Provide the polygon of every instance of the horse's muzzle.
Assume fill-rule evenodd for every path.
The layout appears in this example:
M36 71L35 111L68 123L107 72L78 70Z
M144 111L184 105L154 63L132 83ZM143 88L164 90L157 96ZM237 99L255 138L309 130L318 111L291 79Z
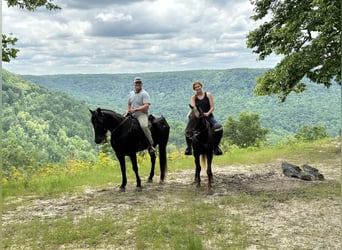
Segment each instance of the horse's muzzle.
M106 138L96 138L95 141L96 144L103 144L107 142Z

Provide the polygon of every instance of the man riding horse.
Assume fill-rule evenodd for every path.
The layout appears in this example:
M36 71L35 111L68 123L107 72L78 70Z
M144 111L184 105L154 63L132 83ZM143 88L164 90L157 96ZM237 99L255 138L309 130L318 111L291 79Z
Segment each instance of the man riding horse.
M151 132L148 126L148 111L150 104L150 97L148 92L142 88L143 83L141 78L137 76L134 80L134 90L131 91L129 95L128 101L127 112L133 115L138 121L149 143L149 153L155 153L155 149L153 146L153 139L151 133Z

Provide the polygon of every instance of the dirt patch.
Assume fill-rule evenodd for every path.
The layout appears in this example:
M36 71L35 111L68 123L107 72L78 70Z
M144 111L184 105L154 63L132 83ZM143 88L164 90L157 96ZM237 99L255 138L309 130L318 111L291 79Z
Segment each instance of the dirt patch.
M17 198L9 199L7 203L18 203L23 204L12 210L6 211L2 214L2 226L12 223L20 224L36 219L46 220L72 216L75 221L86 216L101 216L109 213L119 220L128 210L139 207L146 209L150 207L162 209L166 206L174 206L183 201L177 194L183 190L194 190L194 194L205 202L217 202L226 197L244 194L256 194L261 192L280 193L289 192L312 185L316 185L321 181L307 181L286 177L282 174L280 161L271 164L247 165L239 165L219 167L213 166L214 178L214 195L208 195L205 191L207 183L205 174L202 170L202 188L196 191L196 187L192 185L194 177L194 170L187 170L168 173L166 184L161 185L154 183L144 183L142 191L137 191L134 185L134 180L129 180L126 192L118 192L118 186L109 185L105 188L96 189L85 186L83 194L71 196L68 195L53 199L48 199L36 197ZM247 205L237 210L228 205L221 207L229 213L237 213L242 215L247 223L257 231L261 229L266 232L267 238L281 249L340 249L341 243L340 198L334 198L315 200L303 200L294 198L283 202L278 200L273 203L269 203L267 207L255 208ZM335 182L340 180L340 163L337 159L333 164L325 165L315 165L325 177L324 182ZM250 246L250 249L260 249L260 245Z

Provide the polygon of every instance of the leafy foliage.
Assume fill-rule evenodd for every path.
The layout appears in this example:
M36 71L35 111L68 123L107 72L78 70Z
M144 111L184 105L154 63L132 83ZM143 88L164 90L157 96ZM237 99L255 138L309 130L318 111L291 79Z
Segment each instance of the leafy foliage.
M34 11L38 8L40 7L44 7L49 10L57 10L61 9L58 5L54 4L53 5L53 0L4 0L8 2L7 3L8 7L18 7L21 9L25 9L29 11Z
M2 34L2 61L5 62L10 62L11 58L16 58L17 54L19 51L20 50L15 48L11 47L14 46L18 39L14 37L7 37L6 35Z
M3 99L2 112L3 116L2 123L2 156L3 170L8 171L12 166L21 167L31 166L36 168L45 163L50 162L61 162L71 159L92 159L95 154L94 147L91 143L93 139L92 131L89 119L87 107L84 102L76 101L64 95L57 95L50 92L46 89L37 85L25 82L20 78L3 70L2 73L2 83Z
M49 10L57 10L61 9L58 5L54 4L53 5L53 0L4 0L7 2L7 6L10 7L17 7L21 9L25 9L29 11L34 11L38 8L43 6L44 7ZM2 61L5 62L10 62L12 57L12 59L13 59L17 57L17 53L19 52L19 49L14 48L15 44L18 40L17 38L13 37L9 37L4 34L2 34Z
M295 136L296 139L300 141L312 141L322 139L328 137L328 136L325 130L322 126L314 126L311 128L308 126L306 125L301 128L298 131Z
M252 0L251 2L256 6L254 10L255 14L251 18L256 20L269 19L256 29L250 32L247 37L247 47L254 48L253 52L259 54L259 59L262 60L273 53L277 55L284 55L284 57L278 65L257 79L257 85L254 92L258 95L265 95L278 94L281 101L285 101L287 96L292 92L303 92L306 88L306 84L302 81L304 77L318 84L322 84L326 87L330 87L334 81L341 85L341 18L341 0L294 0L288 1L266 0Z
M228 140L230 144L237 145L238 147L245 148L252 146L260 146L261 143L266 141L266 135L269 131L266 129L261 127L259 116L258 114L241 113L238 120L234 120L232 116L228 117L227 121L224 127L224 137Z

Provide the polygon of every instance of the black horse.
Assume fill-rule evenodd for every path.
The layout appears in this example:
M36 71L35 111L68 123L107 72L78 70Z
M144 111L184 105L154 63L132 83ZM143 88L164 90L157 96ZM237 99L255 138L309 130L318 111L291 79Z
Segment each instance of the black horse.
M208 191L212 193L212 186L213 176L212 171L213 149L217 142L221 139L222 135L222 130L218 136L215 136L214 128L210 124L209 120L205 117L203 112L200 108L189 105L191 109L187 126L185 130L187 134L191 137L193 152L196 167L195 174L195 182L197 185L197 187L200 187L201 179L200 177L201 167L206 167L206 170L208 178Z
M148 148L149 144L137 120L130 115L128 116L124 116L113 111L106 109L97 108L96 110L90 110L91 114L91 122L94 128L95 134L95 143L100 144L106 142L106 135L108 131L111 132L111 145L119 161L122 175L122 183L120 187L120 191L124 191L127 183L126 171L125 156L129 156L136 176L137 187L141 189L141 181L138 172L138 167L137 163L136 152L141 151ZM154 143L154 147L158 145L160 168L160 183L164 182L167 166L167 157L166 148L168 141L170 128L166 120L163 116L157 118L151 115L149 117L150 128ZM154 153L150 153L151 163L151 170L147 181L152 182L154 174L156 157Z

